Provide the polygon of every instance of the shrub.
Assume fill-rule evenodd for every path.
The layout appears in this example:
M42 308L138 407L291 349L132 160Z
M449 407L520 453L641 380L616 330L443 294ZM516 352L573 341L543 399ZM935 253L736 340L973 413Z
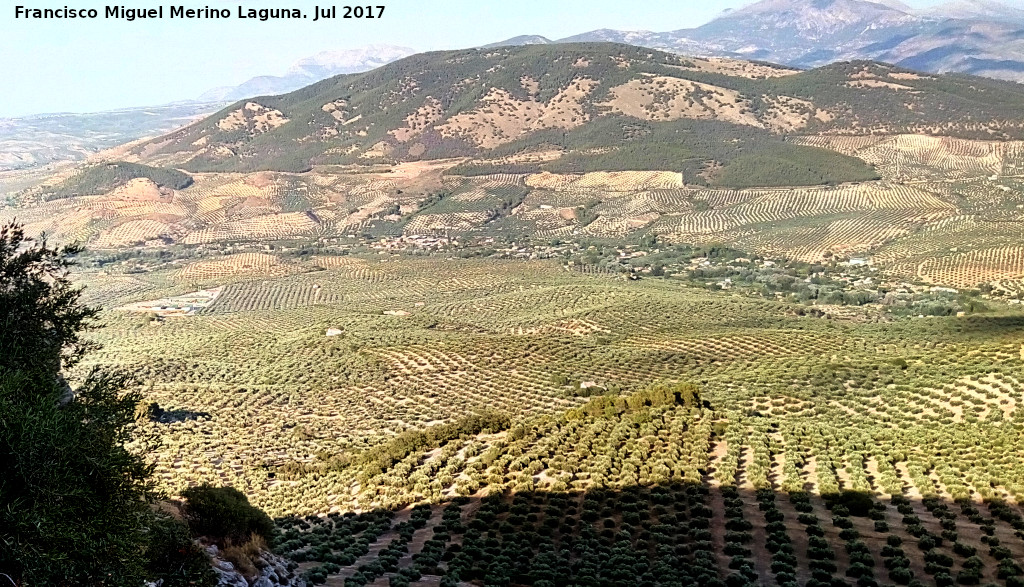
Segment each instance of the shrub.
M250 540L240 545L229 544L221 551L221 555L224 560L231 562L240 573L249 578L254 578L257 574L256 559L259 555L261 550L267 549L266 541L260 535L252 534ZM340 568L336 564L328 562L321 567L329 573ZM330 554L322 558L330 558Z
M734 518L726 521L726 528L733 531L738 532L746 531L752 529L753 526L752 523L747 520Z
M846 529L853 528L853 520L848 517L839 515L833 517L833 522L837 529L838 528Z
M872 576L872 569L868 566L861 562L855 562L849 566L846 572L846 575L853 578L858 578L864 576Z
M148 526L155 523L145 498L150 472L142 458L126 449L140 396L126 392L126 378L94 371L73 390L63 378L66 370L81 359L91 346L79 335L93 324L99 310L84 306L67 276L79 249L72 247L53 249L27 238L19 225L0 226L0 505L0 570L20 585L141 585L148 563L144 559Z
M860 535L858 531L851 527L846 527L840 531L839 537L843 540L849 541L858 539Z
M786 562L777 560L772 562L770 567L773 573L779 574L780 573L794 573L794 566Z
M881 550L881 555L885 558L897 557L901 557L905 555L905 554L902 548L890 546L891 545L884 545Z
M949 555L945 554L938 550L933 549L925 553L924 560L927 562L943 567L948 568L952 567L954 561Z
M872 567L876 564L872 556L869 552L863 551L865 552L856 552L852 553L850 559L852 563L856 562L857 563L862 564L868 567Z
M1013 556L1012 552L1007 548L1003 546L993 546L990 550L990 555L997 560L1001 561L1007 559L1011 559Z
M230 541L236 544L243 544L248 542L253 534L270 538L274 529L273 521L263 512L250 504L247 497L236 489L229 487L213 487L209 485L203 485L185 490L181 495L187 500L184 509L184 514L189 526L196 535L207 537L221 545Z
M831 550L822 548L812 547L808 548L807 557L813 561L817 561L830 560L835 558L835 553Z
M735 543L726 543L723 552L728 555L733 556L751 556L751 550L745 547L741 544Z
M202 549L194 542L186 525L167 514L158 514L148 531L147 571L150 578L155 581L162 581L163 587L211 587L217 584L217 579L211 567L209 558Z
M909 559L903 556L896 556L889 558L885 559L884 566L889 569L904 568L909 567L910 563Z
M998 578L1003 579L1020 575L1024 572L1020 566L1020 565L1009 559L1000 560L997 570L997 574Z

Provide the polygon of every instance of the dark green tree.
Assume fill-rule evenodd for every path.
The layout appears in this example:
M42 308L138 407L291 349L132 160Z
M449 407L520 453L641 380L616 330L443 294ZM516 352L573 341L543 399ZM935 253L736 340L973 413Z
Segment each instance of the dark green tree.
M264 512L250 504L247 497L239 491L230 487L213 487L208 484L187 489L182 494L187 501L185 507L185 517L194 534L212 539L222 545L229 544L245 544L254 533L269 539L274 531L273 521Z
M125 449L134 420L139 395L126 392L126 377L94 370L72 388L63 376L91 346L80 334L92 326L98 311L85 305L67 277L78 247L50 248L46 242L27 238L20 227L12 224L0 228L0 569L20 586L139 586L145 577L163 575L159 564L153 565L148 547L158 523L147 501L150 469L141 458Z
M20 399L30 392L44 395L53 391L52 382L59 381L63 387L62 372L79 361L90 345L82 340L80 333L91 326L99 310L82 305L79 291L73 288L67 276L75 255L81 251L78 247L49 248L45 242L35 242L25 237L22 227L12 224L0 227L0 373L18 373L37 380L31 388L26 388Z

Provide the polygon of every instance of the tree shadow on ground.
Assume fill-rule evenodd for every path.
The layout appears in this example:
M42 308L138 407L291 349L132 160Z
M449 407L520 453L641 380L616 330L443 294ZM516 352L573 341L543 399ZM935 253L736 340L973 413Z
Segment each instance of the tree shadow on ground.
M277 551L299 562L299 569L315 585L433 585L536 586L701 585L728 587L763 585L839 586L984 584L1024 586L1024 575L1017 561L1024 560L1024 520L1018 507L998 500L981 501L894 497L850 491L830 496L709 484L676 483L656 486L565 492L538 491L467 497L401 509L278 519Z

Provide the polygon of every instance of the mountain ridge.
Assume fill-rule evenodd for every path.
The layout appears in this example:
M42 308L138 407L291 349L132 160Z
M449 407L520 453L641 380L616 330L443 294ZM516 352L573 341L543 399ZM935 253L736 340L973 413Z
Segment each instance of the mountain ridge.
M986 19L999 18L1010 19L1020 22L1024 22L1024 10L989 0L953 0L921 11L922 14L944 18L969 19Z
M612 29L598 29L551 41L555 43L598 42L617 42L647 47L679 54L757 59L805 69L840 61L868 59L887 62L932 73L964 73L1014 81L1024 81L1024 52L1017 41L1024 33L1024 11L990 0L971 0L955 1L923 10L915 10L897 1L875 2L868 0L763 0L739 9L728 11L702 26L664 31L628 31ZM516 44L514 38L496 44Z
M142 163L177 166L192 171L304 170L315 164L385 163L456 157L509 158L522 151L553 149L561 154L590 153L583 158L592 161L601 149L626 149L639 160L651 159L636 152L642 136L691 149L678 158L721 162L736 154L726 141L747 141L776 145L788 134L884 134L917 133L987 139L1024 137L1024 125L1014 109L1024 104L1024 93L1013 83L956 76L932 76L873 62L844 62L803 72L769 64L736 60L687 58L628 45L599 43L504 47L418 54L366 73L333 77L289 94L243 100L198 123L132 149ZM677 140L664 133L682 133Z

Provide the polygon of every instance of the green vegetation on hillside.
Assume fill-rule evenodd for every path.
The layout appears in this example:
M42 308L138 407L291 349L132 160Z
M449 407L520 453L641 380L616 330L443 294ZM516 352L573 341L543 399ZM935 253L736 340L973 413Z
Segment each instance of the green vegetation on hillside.
M862 160L823 149L794 145L767 131L715 121L646 122L616 116L604 118L590 125L569 131L542 131L494 149L488 156L498 158L545 148L558 148L568 153L551 162L501 164L487 161L471 161L452 168L449 173L473 176L500 173L534 173L545 171L556 173L584 173L600 171L659 170L682 172L686 183L697 185L713 185L733 188L783 186L803 186L874 180L879 178L878 174ZM709 162L716 162L722 167L710 173L706 169Z
M598 82L576 112L560 115L584 121L571 132L579 149L615 145L619 136L604 136L612 88L655 77L681 81L674 91L660 91L651 86L653 104L646 105L653 128L675 119L718 119L735 134L764 127L778 135L827 133L858 134L915 132L970 138L1024 138L1024 125L1016 114L1024 99L1018 85L967 76L920 76L899 68L868 62L843 63L785 76L758 79L700 69L686 58L632 46L604 43L583 43L434 52L411 56L366 73L334 77L282 96L261 97L235 104L201 122L167 136L149 159L172 160L193 171L307 170L314 164L358 163L457 157L490 157L504 148L483 148L462 133L443 132L435 128L456 116L480 110L494 89L502 96L541 108L572 84ZM534 142L576 125L563 121L550 129L518 115L505 113L513 129L521 124L523 139ZM829 181L828 162L787 162L799 183ZM267 129L248 108L251 103L276 112L288 122ZM402 140L393 132L433 111L412 139ZM638 161L645 170L642 152L624 148L624 161ZM708 150L683 142L691 157L706 157ZM680 168L688 153L672 152L665 158ZM776 141L749 144L755 149L775 148ZM814 154L790 150L783 159ZM853 177L868 173L841 165ZM482 133L491 122L469 124ZM778 127L780 117L794 121ZM674 99L676 114L667 114Z
M723 187L738 188L782 186L800 186L876 180L881 178L876 172L859 159L819 149L787 145L779 148L768 148L753 153L740 155L725 164L723 168L713 176L713 183Z
M1020 83L959 74L921 74L896 66L868 61L839 62L795 75L765 81L771 93L798 97L813 101L819 107L846 113L833 120L816 126L824 131L856 126L860 133L899 132L916 132L972 139L1019 139L1024 137L1024 123L1011 113L1024 107L1024 92ZM850 86L856 76L891 84L898 87Z
M1017 137L1024 100L1014 86L975 78L924 76L864 61L775 78L749 79L694 69L685 58L607 44L428 53L364 74L325 81L288 95L240 103L171 137L153 160L190 169L303 169L326 162L308 173L198 174L196 186L175 199L104 216L109 201L56 203L30 210L34 227L52 227L51 211L75 220L66 234L91 236L121 251L96 253L80 275L106 326L78 339L76 322L100 315L91 310L47 320L11 313L9 339L0 329L0 461L17 473L0 476L0 491L27 494L6 514L31 547L9 555L10 538L0 509L0 569L13 568L21 580L56 523L59 531L90 524L71 495L51 510L28 480L79 475L79 454L98 446L64 431L100 421L116 455L138 469L112 529L139 541L131 577L164 578L167 587L186 584L206 559L192 539L198 534L236 554L257 550L266 537L312 584L879 587L892 585L1024 585L1024 223L1018 144L925 135ZM527 111L587 77L598 81L572 127L516 132L483 148L459 133L430 128L406 141L396 132L412 114L441 121L491 104L496 111L523 100ZM91 402L88 382L63 408L61 361L103 344L67 376L74 381L96 381L88 373L127 372L132 378L109 377L112 409ZM612 86L657 75L657 101L633 118L611 107ZM145 510L146 482L166 495L182 495L187 526ZM31 280L10 290L43 293L55 283L58 306L78 299L63 278ZM26 430L50 427L79 444L67 450L31 450L30 441L61 449L60 438L32 439ZM26 404L23 377L41 381L45 402ZM51 575L92 573L77 561L53 561ZM673 102L661 89L699 87L690 101ZM150 408L133 425L126 416L134 401L143 396ZM388 167L393 161L465 156L456 161ZM151 523L147 532L117 524L123 514ZM120 538L110 550L129 557Z
M271 537L274 529L273 522L264 512L250 505L248 498L238 490L230 487L214 487L206 484L189 488L182 492L182 496L186 501L183 513L186 521L195 535L203 536L220 545L245 544L254 534L265 537Z
M193 180L189 175L178 170L125 162L114 162L89 166L57 185L44 190L43 195L45 199L52 200L77 196L103 194L123 185L134 179L149 179L158 186L178 190L191 186Z
M362 471L362 475L368 478L382 473L404 458L413 453L442 447L450 441L487 432L496 433L508 428L510 422L509 415L494 413L463 416L450 423L435 425L421 431L414 430L403 433L394 439L380 446L375 447L358 456L355 463Z

